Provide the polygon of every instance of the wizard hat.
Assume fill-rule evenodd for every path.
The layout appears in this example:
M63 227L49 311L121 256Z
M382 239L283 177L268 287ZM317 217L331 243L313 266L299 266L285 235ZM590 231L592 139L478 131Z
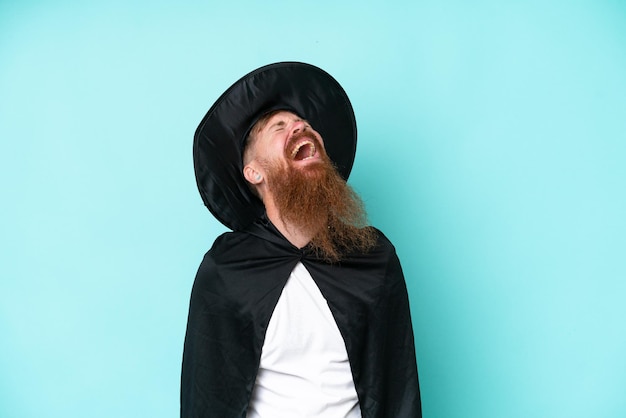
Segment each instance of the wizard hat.
M194 165L197 185L204 203L215 217L223 224L233 230L243 230L264 213L263 204L250 190L243 176L243 166L242 159L244 143L253 125L260 117L274 110L288 110L307 120L322 137L326 151L341 176L347 180L353 165L356 148L357 131L353 109L344 90L334 78L320 68L300 62L280 62L258 68L241 78L222 94L209 110L195 132L193 148Z

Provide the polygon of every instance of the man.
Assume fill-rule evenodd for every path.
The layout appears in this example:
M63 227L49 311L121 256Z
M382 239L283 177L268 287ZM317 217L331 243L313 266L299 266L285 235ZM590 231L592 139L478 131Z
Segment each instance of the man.
M234 231L219 237L200 265L192 291L183 359L181 393L181 417L233 417L268 418L327 417L356 418L421 417L421 406L412 328L405 282L394 248L381 232L367 225L361 201L346 182L353 163L356 146L356 128L352 107L342 87L323 70L307 64L290 62L267 65L246 75L227 90L210 109L195 133L194 156L197 184L205 204L219 220Z

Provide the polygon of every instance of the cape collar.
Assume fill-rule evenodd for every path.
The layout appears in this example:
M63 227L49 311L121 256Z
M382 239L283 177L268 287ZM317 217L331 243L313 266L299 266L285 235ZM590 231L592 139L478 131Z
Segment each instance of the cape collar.
M255 236L264 240L269 241L282 247L289 247L296 251L302 251L288 241L286 237L280 232L268 218L266 212L243 231L244 232Z

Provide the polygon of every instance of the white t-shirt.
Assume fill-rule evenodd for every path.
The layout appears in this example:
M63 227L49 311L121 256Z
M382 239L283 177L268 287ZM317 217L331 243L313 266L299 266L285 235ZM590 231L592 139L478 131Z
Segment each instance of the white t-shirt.
M284 288L270 320L261 356L260 366L246 418L302 418L307 417L342 418L361 418L361 413L344 342L326 301L304 265L298 263L292 272Z

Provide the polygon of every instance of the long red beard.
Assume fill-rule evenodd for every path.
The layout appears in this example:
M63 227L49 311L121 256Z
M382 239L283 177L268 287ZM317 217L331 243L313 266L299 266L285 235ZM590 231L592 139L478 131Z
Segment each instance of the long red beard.
M354 190L343 180L318 142L314 141L321 156L321 160L303 167L297 167L288 160L263 163L267 172L268 186L282 220L286 225L297 228L314 237L308 245L321 257L331 262L339 261L347 253L354 251L366 252L375 245L376 237L373 228L367 226L367 218L363 203Z

